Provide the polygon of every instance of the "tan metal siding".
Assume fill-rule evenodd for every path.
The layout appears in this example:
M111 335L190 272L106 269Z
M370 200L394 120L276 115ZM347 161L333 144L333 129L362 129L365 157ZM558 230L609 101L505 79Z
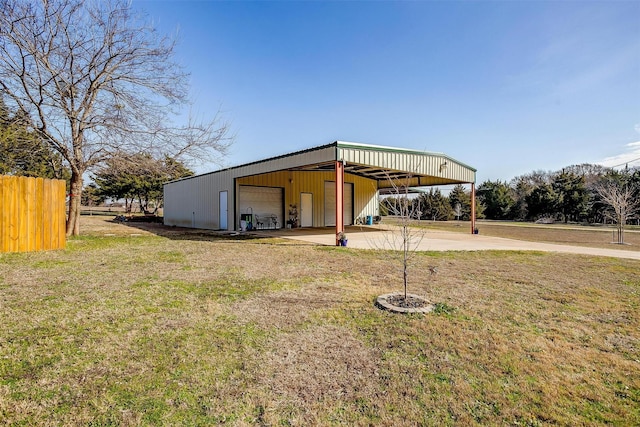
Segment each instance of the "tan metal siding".
M164 224L185 227L219 230L219 191L228 191L228 203L229 211L227 223L230 230L234 230L234 212L233 208L234 194L233 178L227 170L216 174L208 174L166 184L164 188Z
M251 185L273 187L283 187L285 191L285 207L287 212L291 204L300 205L300 193L311 193L313 197L313 227L324 227L324 181L335 181L335 172L281 171L267 174L238 178L238 185ZM345 174L345 182L354 183L354 199L353 203L354 219L365 215L378 215L377 185L375 181L350 174ZM285 211L285 221L287 216Z
M369 150L352 148L338 147L338 159L350 163L374 166L393 171L406 171L421 175L428 175L433 182L425 182L425 185L475 182L475 171L456 161L444 155L408 153L379 150ZM446 162L447 167L441 170L441 165Z
M307 192L313 194L313 226L322 226L324 219L324 181L335 181L335 172L288 171L288 169L331 162L337 159L353 164L376 167L393 171L409 171L421 176L411 180L410 186L440 185L475 182L475 170L443 154L405 151L395 151L388 147L356 147L337 144L284 156L165 184L165 223L169 225L213 229L219 229L219 191L228 191L228 230L237 229L239 220L238 185L254 185L285 188L285 220L289 205L300 203L300 193ZM370 215L377 215L379 209L376 189L391 186L386 180L376 181L346 173L344 181L354 183L354 218ZM447 167L441 170L441 165L446 162Z
M234 168L229 170L233 177L239 177L269 173L275 171L283 171L288 169L320 163L335 161L335 147L328 147L323 149L310 151L256 163Z
M335 181L325 181L324 190L325 200L324 202L325 208L323 225L327 226L336 226L336 190ZM344 182L343 193L343 225L351 225L355 223L354 208L354 183L348 182Z

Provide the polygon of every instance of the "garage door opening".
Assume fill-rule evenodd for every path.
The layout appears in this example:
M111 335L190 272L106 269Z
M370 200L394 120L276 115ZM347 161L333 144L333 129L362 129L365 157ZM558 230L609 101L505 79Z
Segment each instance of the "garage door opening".
M324 185L325 195L324 218L325 226L336 226L336 196L335 181L325 181L325 187ZM344 196L343 213L344 225L353 225L353 183L344 183Z
M243 215L252 215L251 221L254 228L261 229L278 229L283 227L284 211L284 189L280 187L245 186L241 185L239 189L239 221ZM240 224L235 224L239 228Z

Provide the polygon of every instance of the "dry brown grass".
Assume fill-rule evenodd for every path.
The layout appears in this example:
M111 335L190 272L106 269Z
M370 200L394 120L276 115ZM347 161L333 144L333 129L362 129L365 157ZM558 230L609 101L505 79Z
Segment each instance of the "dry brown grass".
M97 221L90 236L70 241L66 251L1 255L0 264L0 422L21 425L423 425L636 425L640 424L640 269L638 261L534 252L488 252L424 253L415 258L409 289L439 304L437 312L424 316L401 316L378 310L372 305L376 295L400 289L399 266L383 252L282 244L276 239L238 240L221 239L208 232L183 233L176 229L154 229L155 234ZM438 275L427 274L427 266L438 266Z
M556 224L541 224L494 221L478 221L477 226L480 233L484 235L530 241L591 247L636 251L640 251L640 231L638 227L629 226L624 235L625 245L616 244L617 236L613 237L614 228L601 226L588 226ZM468 233L471 227L468 222L449 221L443 222L423 221L424 225L429 228Z

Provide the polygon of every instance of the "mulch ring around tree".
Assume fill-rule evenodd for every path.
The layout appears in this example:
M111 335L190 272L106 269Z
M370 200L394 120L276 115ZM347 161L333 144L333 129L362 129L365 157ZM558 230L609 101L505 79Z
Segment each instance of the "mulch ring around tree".
M396 293L383 294L376 299L376 304L379 308L393 312L402 313L428 313L434 310L435 306L423 297L413 294L406 294L406 299L404 293Z

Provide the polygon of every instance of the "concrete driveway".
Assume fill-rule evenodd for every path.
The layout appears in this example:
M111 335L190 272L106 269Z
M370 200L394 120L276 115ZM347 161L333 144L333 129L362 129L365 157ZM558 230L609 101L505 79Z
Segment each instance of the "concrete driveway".
M419 243L417 249L423 251L462 251L491 250L521 250L569 253L633 259L640 260L640 251L629 251L625 250L563 245L526 241L462 233L431 230L426 230L422 239ZM348 247L364 249L384 249L399 248L400 240L397 234L384 229L380 226L360 226L356 227L347 227ZM299 228L290 230L284 229L273 232L268 232L271 237L275 234L279 237L323 245L335 245L335 236L333 228Z

